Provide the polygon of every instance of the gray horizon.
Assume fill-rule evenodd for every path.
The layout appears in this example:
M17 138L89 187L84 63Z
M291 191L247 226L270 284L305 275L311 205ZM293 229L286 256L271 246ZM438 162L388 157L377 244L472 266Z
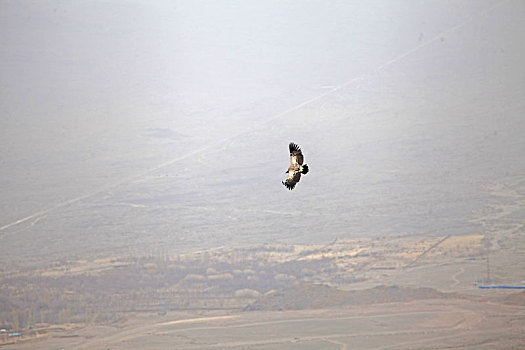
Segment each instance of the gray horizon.
M161 251L185 253L221 246L326 243L338 238L411 235L456 235L485 232L475 214L509 202L497 193L506 190L516 198L518 208L509 221L518 224L525 219L522 190L525 183L525 103L525 69L521 61L525 53L523 3L518 1L344 2L270 2L110 1L86 2L53 1L0 1L0 204L0 264L31 264L56 260L117 255L138 255ZM288 142L296 142L303 150L310 171L291 192L281 185L289 163Z

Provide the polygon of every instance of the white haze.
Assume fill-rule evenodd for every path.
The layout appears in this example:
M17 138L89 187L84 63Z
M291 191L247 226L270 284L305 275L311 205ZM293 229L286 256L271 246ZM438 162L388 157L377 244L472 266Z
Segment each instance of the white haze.
M1 1L0 11L0 263L20 263L67 258L127 254L148 254L159 250L184 253L213 247L273 243L325 243L338 238L419 234L463 234L484 231L481 223L473 221L473 214L499 202L489 188L525 182L525 76L524 3L519 1L164 1ZM301 145L311 170L291 193L281 185L289 161L287 145L291 140ZM523 222L525 211L522 207L515 222Z

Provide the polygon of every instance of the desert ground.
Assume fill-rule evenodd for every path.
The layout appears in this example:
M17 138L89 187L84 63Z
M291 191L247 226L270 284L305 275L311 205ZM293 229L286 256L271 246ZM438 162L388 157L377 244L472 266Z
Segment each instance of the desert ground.
M461 348L484 349L519 348L523 346L524 316L523 306L508 305L486 301L458 300L447 301L431 299L399 303L387 303L326 309L239 313L223 315L210 313L178 315L187 318L179 318L175 316L160 317L152 315L140 315L117 325L92 327L81 327L68 330L50 332L44 340L19 344L5 347L9 349L151 349L167 348L188 349L219 349L223 348L246 349L338 349L366 348L371 349L414 349Z
M0 323L12 327L2 333L0 347L7 349L219 349L223 348L254 349L345 349L356 348L379 349L424 349L447 348L488 349L519 349L525 345L525 291L518 289L481 289L482 285L524 288L525 253L524 226L522 221L524 181L518 178L505 186L494 185L486 189L497 199L483 210L472 213L470 220L480 225L479 232L463 235L423 235L411 234L387 237L338 238L326 244L266 244L208 249L186 254L166 251L141 256L125 255L100 258L64 259L34 266L12 265L3 267L0 277L1 312Z
M122 258L74 261L2 276L13 285L15 280L26 281L23 276L39 276L43 294L52 288L72 298L62 301L69 313L60 315L69 322L52 324L37 323L20 337L6 341L0 347L8 349L152 349L166 348L189 349L425 349L448 348L483 349L519 349L525 344L525 292L517 289L480 289L479 286L498 284L523 287L523 226L494 236L477 234L463 236L372 238L338 240L326 245L273 245L215 249L188 255L169 255L146 258L139 261ZM105 317L82 319L68 303L80 303L89 292L78 286L76 280L83 277L91 282L106 283L105 298L99 298L108 313ZM153 274L159 281L174 280L168 285L146 286ZM495 247L488 243L496 237L501 245ZM486 219L495 213L483 213Z

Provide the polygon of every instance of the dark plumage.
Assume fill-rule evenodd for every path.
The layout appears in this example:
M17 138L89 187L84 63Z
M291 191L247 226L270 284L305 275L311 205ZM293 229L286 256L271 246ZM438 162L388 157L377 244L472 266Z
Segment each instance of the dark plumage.
M294 189L295 185L299 182L302 174L306 175L309 171L308 165L306 164L303 165L304 159L302 152L298 145L292 142L289 144L290 158L290 166L286 172L288 176L286 180L281 183L290 190Z

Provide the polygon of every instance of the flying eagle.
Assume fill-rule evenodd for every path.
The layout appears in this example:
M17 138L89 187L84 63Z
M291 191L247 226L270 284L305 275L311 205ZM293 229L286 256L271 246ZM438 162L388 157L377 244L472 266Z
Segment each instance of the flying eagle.
M288 175L286 181L282 181L283 185L291 191L300 180L302 174L307 174L309 170L307 164L303 164L304 158L301 150L297 144L292 142L289 144L290 158L291 165L286 172Z

